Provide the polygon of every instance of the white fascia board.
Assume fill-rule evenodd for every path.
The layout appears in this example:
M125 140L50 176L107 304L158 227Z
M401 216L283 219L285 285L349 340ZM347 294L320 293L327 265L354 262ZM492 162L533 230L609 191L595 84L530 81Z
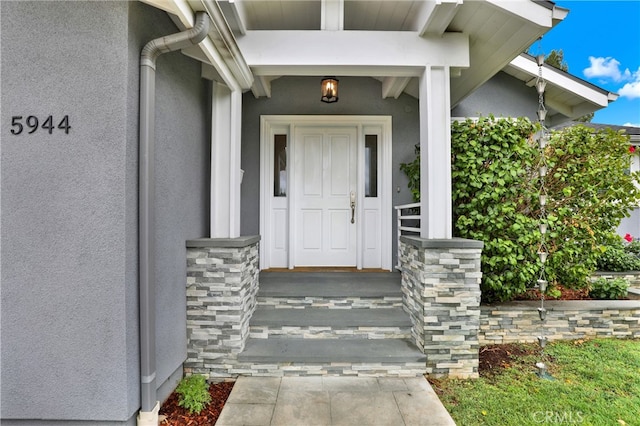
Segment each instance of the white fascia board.
M547 83L561 88L574 94L579 97L602 107L606 107L609 103L609 94L595 90L573 79L568 77L561 72L555 70L550 67L543 67L542 72L542 77ZM536 63L522 56L518 56L510 62L510 66L532 75L535 78L538 74L538 67Z
M456 8L464 2L461 0L438 0L428 2L424 10L425 10L424 16L419 17L420 22L424 22L422 29L418 32L422 35L441 35L444 33L451 22L457 11Z
M177 20L176 24L183 29L192 28L195 22L195 12L205 10L212 19L212 28L208 36L196 46L185 49L183 53L188 56L213 66L226 85L233 90L247 89L251 87L253 76L241 57L235 57L226 51L227 61L214 45L211 38L214 31L222 31L218 27L211 4L206 0L202 0L189 2L185 0L143 0L148 4L172 14ZM225 34L219 33L218 38L224 39ZM201 53L196 52L195 49L201 49ZM234 70L230 69L229 64L233 66Z
M238 39L238 44L247 62L256 75L314 75L327 73L345 75L378 75L408 77L421 75L425 65L469 67L469 40L467 35L459 33L445 34L441 37L419 37L415 32L367 31L248 31L246 35Z
M541 27L551 28L554 24L554 17L557 21L560 15L557 13L554 14L555 9L549 9L542 5L540 5L533 1L523 0L487 0L487 2L494 6Z
M193 12L185 0L141 0L142 2L176 16L185 28L192 28L194 24L194 16Z

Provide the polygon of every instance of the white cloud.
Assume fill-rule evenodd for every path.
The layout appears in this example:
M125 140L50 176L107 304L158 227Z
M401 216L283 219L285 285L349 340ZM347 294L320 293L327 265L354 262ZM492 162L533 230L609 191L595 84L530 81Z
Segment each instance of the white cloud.
M624 124L623 125L623 126L630 127L639 127L640 129L640 123L634 123L636 124L628 122Z
M609 78L617 82L630 79L632 75L628 68L622 72L620 70L620 62L614 58L608 57L596 57L590 56L589 59L591 66L583 70L584 75L588 78Z
M632 99L636 98L640 98L640 81L635 81L630 83L626 83L618 92L620 96Z
M635 72L633 74L633 81L626 83L622 88L618 90L619 95L631 99L640 98L640 68Z

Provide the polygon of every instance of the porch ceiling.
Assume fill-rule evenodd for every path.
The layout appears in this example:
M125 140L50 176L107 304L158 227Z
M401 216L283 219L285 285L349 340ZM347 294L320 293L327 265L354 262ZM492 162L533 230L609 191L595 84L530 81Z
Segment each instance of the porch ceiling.
M565 17L568 11L548 1L469 0L223 0L143 0L176 15L183 26L188 27L190 18L186 14L186 9L196 10L211 9L213 3L222 14L240 47L240 51L253 75L252 91L256 97L270 96L270 81L284 75L316 75L320 77L330 73L340 76L340 69L330 72L335 62L331 55L323 57L324 63L318 64L316 71L308 67L303 69L281 60L283 52L294 55L286 50L287 45L273 45L267 50L261 45L260 62L275 65L268 69L254 62L256 57L245 56L245 50L251 50L250 43L260 43L260 34L277 33L319 32L326 29L337 34L338 43L342 43L340 32L345 38L343 43L353 43L353 33L366 32L379 32L379 37L395 44L398 52L405 48L392 35L401 32L409 33L418 38L435 39L449 33L462 33L468 40L469 51L468 64L451 67L451 103L453 107L504 67L537 39ZM403 91L418 98L418 84L415 75L398 74L398 68L415 65L401 62L390 65L386 60L381 64L364 63L347 74L373 77L383 81L382 97L398 97ZM370 54L372 58L381 58L376 43L361 43L350 47ZM194 51L186 53L198 58ZM279 60L281 67L274 73ZM171 7L159 5L173 3ZM206 59L206 55L200 55L199 59Z

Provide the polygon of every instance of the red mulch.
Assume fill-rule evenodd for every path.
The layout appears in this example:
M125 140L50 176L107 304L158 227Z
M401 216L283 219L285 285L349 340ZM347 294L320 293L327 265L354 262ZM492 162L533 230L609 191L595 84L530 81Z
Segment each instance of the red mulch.
M178 405L178 396L174 391L162 405L159 415L167 417L161 423L161 425L174 426L213 426L216 422L228 397L232 390L234 383L231 382L210 383L209 392L211 396L211 401L200 414L189 414L188 410Z
M576 289L566 288L560 285L555 286L561 293L559 297L550 297L549 295L545 295L545 299L550 300L592 300L588 293L588 289L585 288L581 289ZM516 300L540 300L540 292L535 289L529 289L523 294L517 297Z

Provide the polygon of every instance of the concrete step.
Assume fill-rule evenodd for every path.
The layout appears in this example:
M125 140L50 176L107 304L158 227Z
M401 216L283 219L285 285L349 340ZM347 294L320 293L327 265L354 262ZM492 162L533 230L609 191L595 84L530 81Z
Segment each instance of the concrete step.
M357 272L328 272L324 273L312 272L262 272L260 276L260 286L257 297L257 305L264 306L299 309L311 307L316 308L339 309L362 309L393 308L402 306L402 294L399 273Z
M233 374L274 376L303 375L342 376L340 375L391 377L395 376L412 377L423 375L426 371L426 357L409 340L395 339L376 340L358 339L332 339L310 340L281 338L261 339L249 338L245 349L238 357L239 365L234 369Z
M410 339L412 324L408 314L400 307L385 309L327 309L317 308L295 309L278 309L271 307L259 306L250 321L250 337L260 339L279 337L314 339L326 339L333 338L344 339L353 338L376 339Z
M375 298L401 295L401 274L392 272L385 273L381 272L328 272L324 273L314 272L309 273L301 272L260 272L260 287L257 296L268 297L323 297L327 298L346 297Z

